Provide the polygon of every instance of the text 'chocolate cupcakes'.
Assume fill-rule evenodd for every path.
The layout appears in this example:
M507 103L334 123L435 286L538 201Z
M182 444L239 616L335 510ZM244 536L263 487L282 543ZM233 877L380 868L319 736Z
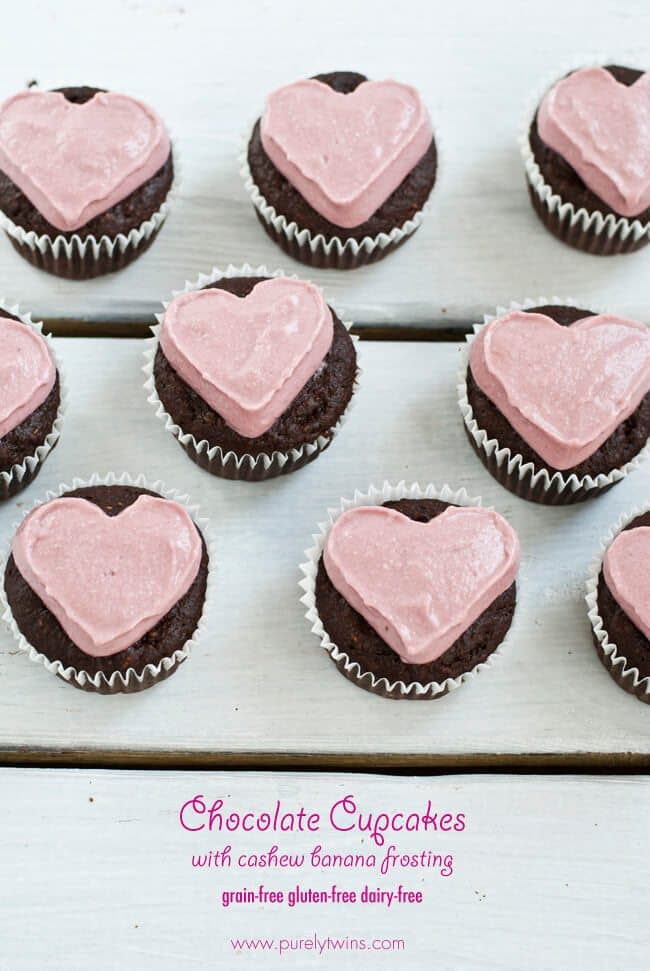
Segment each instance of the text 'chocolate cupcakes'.
M455 493L445 488L385 484L382 489L371 488L367 494L358 493L330 513L301 567L304 577L300 584L308 622L340 672L358 686L388 699L438 699L481 671L498 652L511 626L516 602L516 579L520 556L517 534L498 513L483 508L463 490Z
M601 662L619 686L646 704L650 704L650 512L636 512L623 516L605 540L588 579L586 601L593 634L593 642Z
M496 316L487 316L468 338L468 351L458 383L459 404L469 442L487 469L502 485L521 498L545 504L563 505L579 502L605 492L639 464L650 438L650 328L640 322L540 298L499 310Z
M293 258L315 267L351 269L382 259L414 233L422 221L423 211L437 178L438 150L427 110L413 87L394 81L370 81L362 74L341 71L318 75L286 86L270 94L261 118L255 123L243 160L242 175L258 217L267 234Z
M355 343L340 319L313 284L276 272L270 275L265 267L241 267L203 275L166 305L146 356L145 372L149 401L193 461L208 471L225 478L258 481L295 471L314 459L329 446L343 422L357 386L358 372Z
M636 69L615 65L595 65L574 70L547 87L532 116L528 115L520 141L531 202L537 214L548 230L565 243L581 251L598 255L613 255L638 250L650 242L650 74Z
M0 300L0 501L8 499L20 492L35 478L47 457L58 441L62 426L65 404L65 388L59 366L55 357L51 340L42 334L42 324L32 322L30 314L21 314L17 305L9 306Z
M22 650L68 683L85 690L108 694L138 692L172 675L189 655L201 625L212 555L204 536L204 523L196 520L196 508L158 482L149 489L143 477L110 476L103 479L94 475L88 482L74 481L72 487L63 486L28 513L15 534L3 571L3 619L7 621Z
M44 91L28 89L6 100L0 107L0 223L16 250L33 265L59 276L74 279L88 279L123 268L148 249L165 220L174 176L174 163L169 136L161 120L146 104L124 95L86 86Z

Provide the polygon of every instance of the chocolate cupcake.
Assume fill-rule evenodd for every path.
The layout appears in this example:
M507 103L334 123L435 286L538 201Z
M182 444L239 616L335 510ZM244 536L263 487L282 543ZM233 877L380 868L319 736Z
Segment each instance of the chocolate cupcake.
M17 306L6 307L0 300L0 500L6 500L20 492L36 477L43 463L58 441L63 420L64 398L62 379L49 338L43 336L41 323L32 323L30 314L21 314Z
M489 318L470 335L467 362L459 378L459 403L468 439L486 468L503 486L522 498L545 504L572 504L603 493L636 467L650 437L650 329L640 322L538 298Z
M521 144L531 203L547 229L564 242L584 252L601 255L610 255L638 250L650 241L650 75L640 70L614 65L585 67L571 72L546 90L532 117L527 118Z
M47 92L30 89L8 98L0 107L0 223L16 250L33 265L59 276L74 279L87 279L114 271L128 265L151 245L166 217L174 170L170 139L161 120L149 106L125 95L85 86L62 88Z
M28 513L15 534L4 570L4 616L24 652L73 686L106 694L137 692L169 677L189 655L203 615L211 556L193 510L171 492L160 492L160 482L148 489L142 476L134 481L124 475L65 486Z
M637 512L621 518L604 543L587 583L587 597L588 613L593 633L593 642L599 658L614 680L625 690L645 703L650 705L650 512Z
M332 510L301 568L307 620L340 672L358 686L386 698L418 700L440 698L482 670L497 653L510 628L516 604L516 578L520 556L517 534L497 512L480 508L479 500L470 500L464 490L454 493L448 487L390 486L387 482L381 490L372 487L367 494L356 493L353 501L342 500L340 510Z
M270 276L265 267L246 267L203 275L166 305L146 356L146 388L158 414L194 462L211 473L227 478L257 481L292 472L316 458L329 445L338 430L355 391L358 373L355 347L346 327L313 284L283 275L280 271Z
M272 239L294 258L315 267L350 269L377 261L402 244L420 226L424 207L436 182L438 152L428 112L414 88L395 81L370 81L362 74L338 71L286 85L270 95L261 118L254 125L242 167L242 175L261 224Z

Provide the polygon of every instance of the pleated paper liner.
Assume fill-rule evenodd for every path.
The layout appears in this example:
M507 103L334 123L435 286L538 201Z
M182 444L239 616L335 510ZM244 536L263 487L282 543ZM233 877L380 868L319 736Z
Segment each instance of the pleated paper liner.
M190 433L185 432L172 418L166 410L157 393L153 371L158 344L158 334L163 314L157 314L158 325L152 327L153 336L147 343L143 370L146 376L145 389L148 393L148 402L154 406L157 415L195 463L210 473L227 479L247 481L261 481L293 472L312 461L328 448L348 417L358 392L361 370L358 365L351 398L345 410L335 425L313 441L285 452L261 453L255 455L223 450L219 445L212 445L206 440L199 441ZM265 265L255 267L245 264L240 267L229 265L224 271L216 267L208 274L201 274L194 282L187 282L182 290L172 292L173 298L182 293L200 290L221 279L230 279L240 277L262 277L298 279L295 274L288 274L281 270L269 271ZM356 347L354 352L358 354L358 338L351 334ZM342 320L348 332L352 326L351 322ZM170 302L165 302L162 306L167 307ZM341 314L333 307L341 320Z
M430 484L422 488L418 483L408 484L403 481L395 485L385 482L381 488L370 486L367 492L355 491L353 499L342 498L338 508L329 508L326 521L318 523L318 532L313 535L313 544L305 553L306 560L299 566L303 576L299 584L303 592L300 602L306 607L305 615L312 631L341 674L357 686L382 697L394 700L431 700L443 697L491 666L499 658L510 635L511 627L497 648L483 661L470 670L441 682L420 683L415 681L406 684L402 681L391 682L369 670L364 670L331 640L319 615L316 603L316 579L321 558L330 529L341 514L353 507L376 505L403 499L435 499L459 506L482 506L481 498L471 498L464 488L455 491L446 485L439 489Z
M74 478L70 484L61 484L56 491L50 491L33 504L25 515L44 503L79 488L105 485L132 486L152 491L185 507L191 518L202 534L208 553L208 571L206 591L201 617L193 634L181 648L157 662L144 665L141 671L131 667L125 671L116 671L108 675L100 671L94 674L64 664L57 660L52 661L30 644L17 625L8 602L4 588L4 576L11 549L11 541L0 561L1 581L0 586L0 615L8 626L17 642L19 649L27 655L30 661L40 664L47 670L73 686L86 691L104 694L133 693L141 691L170 677L190 656L205 628L205 619L214 582L216 567L216 554L214 541L209 533L207 520L199 517L199 507L190 501L189 497L167 487L160 481L149 483L143 474L133 478L127 473L118 474L110 473L104 477L94 473L88 480Z

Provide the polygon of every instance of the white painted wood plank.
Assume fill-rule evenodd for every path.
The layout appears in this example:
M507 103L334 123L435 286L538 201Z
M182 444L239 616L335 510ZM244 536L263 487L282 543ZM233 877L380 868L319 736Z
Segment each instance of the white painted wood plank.
M645 1L550 0L526 6L525 17L516 2L472 0L459 7L425 0L354 0L338 5L328 0L278 0L272 3L229 3L210 0L118 0L90 11L84 0L63 0L55 4L24 0L12 10L11 43L5 43L0 67L0 96L7 96L35 77L44 87L75 83L103 85L138 95L155 105L170 125L182 156L183 181L179 203L151 252L117 276L84 283L56 280L25 264L5 239L0 239L0 279L10 295L46 318L149 315L171 290L214 264L261 262L301 271L262 232L244 193L236 162L240 136L258 112L267 93L279 85L321 70L358 69L375 78L395 76L418 85L435 118L445 156L431 211L417 237L387 261L354 273L311 273L362 322L466 321L510 299L556 293L610 305L641 320L650 317L647 287L648 251L610 261L575 253L548 236L529 206L516 140L524 104L543 78L586 52L646 66L650 7Z
M191 659L170 680L140 695L104 698L74 690L15 652L15 645L4 628L0 633L0 746L135 751L402 753L461 755L472 753L650 753L647 708L615 686L594 654L583 599L584 576L599 540L622 511L647 501L650 469L647 464L596 502L568 509L541 508L513 497L489 477L467 443L455 399L455 373L461 347L453 344L360 343L363 383L347 425L329 451L297 474L262 484L235 483L211 477L190 462L147 405L139 371L143 346L140 341L61 339L56 343L72 389L70 411L60 443L29 490L0 509L0 537L7 542L20 512L62 481L109 470L139 472L188 492L211 520L217 538L219 569L207 638ZM508 517L519 532L524 550L518 608L507 653L492 669L448 697L434 703L392 703L359 690L340 676L309 630L299 601L298 568L316 525L340 497L387 478L463 486Z
M648 814L639 810L650 798L649 777L441 776L433 779L301 774L109 772L1 770L0 843L4 876L0 886L1 964L12 971L133 969L155 971L210 967L325 968L389 966L394 969L453 971L546 971L550 968L641 971L647 967L647 885L643 849L650 837ZM178 808L199 792L209 800L224 798L231 809L261 811L281 799L284 809L306 808L326 816L330 804L351 793L362 811L423 811L429 798L434 809L466 813L467 827L463 833L400 834L389 840L409 854L426 848L453 856L453 875L442 879L435 870L403 870L385 877L368 869L292 870L193 870L190 857L232 844L234 853L267 852L274 842L293 854L308 853L317 842L333 852L371 852L372 842L323 827L317 834L190 834L179 827ZM298 885L319 890L372 888L395 889L399 882L424 894L423 904L386 908L376 905L233 905L225 911L220 904L221 891L260 885L287 893ZM404 950L387 953L384 960L370 953L266 952L262 958L234 954L230 941L236 938L296 939L318 937L403 940Z

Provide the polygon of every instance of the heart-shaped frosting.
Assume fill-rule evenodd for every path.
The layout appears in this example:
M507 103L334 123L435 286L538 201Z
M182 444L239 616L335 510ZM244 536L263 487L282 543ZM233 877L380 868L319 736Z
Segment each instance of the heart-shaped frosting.
M109 516L95 504L79 497L62 497L43 504L27 516L17 531L12 548L13 557L22 576L56 618L66 633L81 650L93 657L110 656L132 645L157 624L186 593L198 574L202 553L201 538L187 511L177 503L157 497L142 495L116 516Z
M261 139L266 152L274 164L315 210L335 225L348 228L360 225L373 215L426 153L432 138L431 120L415 88L393 81L364 81L348 95L336 92L326 84L313 79L300 81L277 90L268 98L261 122Z
M513 311L493 321L481 329L471 347L470 364L475 381L519 434L552 469L565 470L580 464L597 450L621 423L634 412L650 389L650 329L641 323L605 314L584 318L569 326L562 326L544 314Z
M351 508L336 520L328 536L324 552L324 564L332 584L406 663L428 663L439 658L515 579L519 564L519 543L515 532L497 512L473 507L450 507L427 523L416 522L389 507L372 506Z
M116 204L153 176L166 161L170 150L169 138L160 119L148 106L127 96L111 92L96 94L84 104L71 103L61 92L44 92L28 90L11 97L0 106L0 166L52 226L64 231L75 230Z
M604 577L608 588L618 603L638 629L650 640L650 527L640 526L620 532L606 552L603 564Z
M630 86L620 83L604 68L589 68L576 71L557 83L545 96L538 112L538 131L543 141L567 161L592 191L616 212L627 217L634 217L650 207L650 74L644 74Z
M166 308L160 331L160 345L168 361L185 382L240 435L253 439L267 431L288 407L320 365L330 348L333 337L332 315L319 289L310 283L284 278L275 278L257 283L249 294L242 298L222 289L212 288L180 294Z
M56 379L56 369L45 340L35 330L21 322L0 316L0 439L22 422L42 404L51 392Z

